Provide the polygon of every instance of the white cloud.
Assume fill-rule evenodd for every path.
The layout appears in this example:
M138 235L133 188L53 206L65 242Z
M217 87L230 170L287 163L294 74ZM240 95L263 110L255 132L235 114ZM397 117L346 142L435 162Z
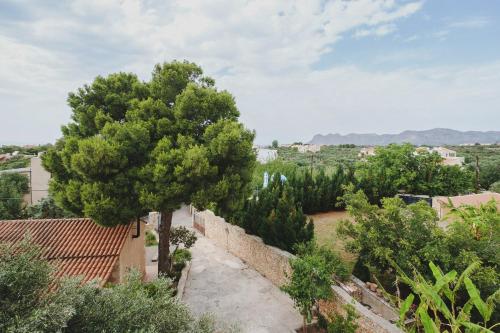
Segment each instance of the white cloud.
M387 25L382 25L375 28L369 29L365 29L356 31L354 35L357 38L365 37L370 36L375 36L379 37L384 36L393 32L397 29L395 24L385 24Z
M458 21L453 22L449 24L449 27L454 28L465 28L470 29L481 28L485 27L490 24L490 20L484 17L471 17L473 18L468 18L464 20Z
M6 125L0 133L0 141L41 142L59 137L59 126L69 120L69 109L64 106L66 94L96 76L118 71L134 71L146 80L155 62L188 59L201 65L209 75L214 76L219 86L234 93L244 121L249 127L257 130L259 142L267 142L276 137L281 141L306 140L317 132L380 131L393 131L415 126L428 127L442 126L457 127L458 121L449 114L465 115L472 110L481 109L486 120L491 118L492 106L499 102L491 87L499 87L498 63L479 72L474 68L461 72L454 68L434 68L427 70L398 70L381 73L365 71L356 66L336 67L323 71L314 71L310 68L334 47L337 41L357 34L383 36L396 30L398 21L419 11L422 6L422 1L398 2L394 0L314 1L177 0L173 1L153 0L146 2L138 0L76 0L49 7L35 6L30 2L21 2L34 19L27 21L19 21L14 26L0 25L0 49L7 51L0 54L0 117Z

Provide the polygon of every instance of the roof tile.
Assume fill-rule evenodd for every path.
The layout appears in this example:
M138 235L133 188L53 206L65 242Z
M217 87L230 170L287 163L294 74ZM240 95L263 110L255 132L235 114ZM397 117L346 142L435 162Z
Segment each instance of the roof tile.
M130 225L121 225L113 227L101 227L88 218L67 218L60 219L0 220L0 242L18 242L24 239L25 235L29 235L32 242L44 248L42 258L52 261L57 268L56 276L83 276L84 282L97 278L101 280L101 286L108 280L117 261L123 245L129 233Z

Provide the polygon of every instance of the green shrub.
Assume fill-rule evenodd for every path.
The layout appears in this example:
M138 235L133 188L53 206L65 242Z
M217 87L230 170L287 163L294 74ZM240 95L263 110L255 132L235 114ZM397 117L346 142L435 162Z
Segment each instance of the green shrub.
M145 235L145 242L147 247L154 246L158 245L158 242L154 233L148 230Z
M349 304L345 304L343 309L347 312L345 317L337 313L332 314L329 319L330 321L327 326L327 333L355 333L358 327L356 320L359 316L353 306Z
M133 271L128 275L123 283L100 289L96 283L81 284L79 279L53 280L53 267L46 261L40 259L41 249L27 240L16 245L0 243L0 332L20 333L25 332L73 332L77 333L106 332L193 333L220 332L217 323L209 317L204 316L198 320L193 317L186 306L175 298L171 280L161 277L149 283L143 283L141 276L137 271Z
M293 188L286 182L280 181L280 174L275 174L273 180L269 183L268 187L259 191L258 195L246 201L243 209L239 212L231 219L244 228L246 232L261 237L266 244L275 246L286 251L293 252L297 244L310 241L313 237L314 233L314 226L311 220L303 213L301 205L295 201Z
M498 181L494 183L489 187L490 191L500 193L500 181Z
M178 264L184 266L186 262L190 261L192 257L191 252L187 249L178 249L173 253L172 258L174 262L174 266Z

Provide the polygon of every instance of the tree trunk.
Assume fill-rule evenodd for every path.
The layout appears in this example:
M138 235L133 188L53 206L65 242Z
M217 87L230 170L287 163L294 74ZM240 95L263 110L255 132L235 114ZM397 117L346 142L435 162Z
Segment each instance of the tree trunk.
M172 223L172 218L173 212L171 211L169 212L161 212L160 223L158 227L159 244L158 245L158 275L163 274L169 274L171 269L170 258L170 230Z
M305 316L303 316L303 333L307 333L307 324Z

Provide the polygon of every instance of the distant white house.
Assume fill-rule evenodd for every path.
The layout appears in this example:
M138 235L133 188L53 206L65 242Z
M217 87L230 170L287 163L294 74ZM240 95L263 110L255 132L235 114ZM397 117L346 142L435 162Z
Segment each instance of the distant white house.
M257 155L257 160L261 163L266 163L272 161L276 159L278 155L277 150L273 149L262 148L256 147L258 148L255 148Z
M464 164L464 157L457 157L457 155L456 151L443 147L435 147L431 149L430 148L430 152L435 152L439 154L443 159L442 164L445 165L450 165L448 166L456 165L460 166Z
M321 145L313 144L295 144L290 146L293 148L296 148L298 151L302 153L311 152L315 153L320 151L321 149Z
M360 158L364 158L370 156L375 156L375 147L363 147L358 154L359 159Z

